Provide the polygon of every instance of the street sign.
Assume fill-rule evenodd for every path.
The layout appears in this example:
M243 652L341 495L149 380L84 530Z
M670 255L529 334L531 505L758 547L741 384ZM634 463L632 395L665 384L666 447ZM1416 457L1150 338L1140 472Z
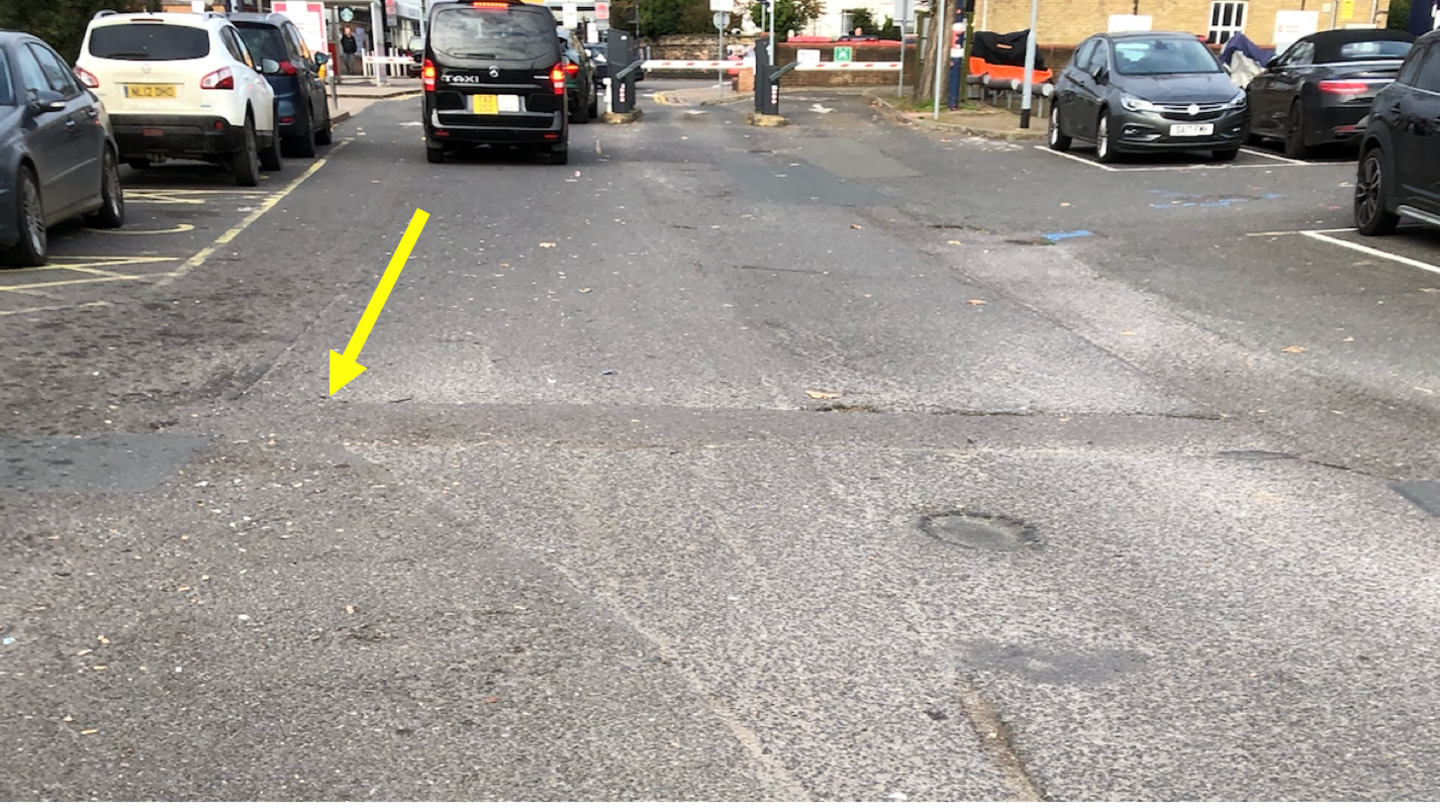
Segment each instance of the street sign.
M325 19L325 8L323 2L297 2L293 0L276 0L272 4L272 11L286 16L296 25L307 48L313 53L328 53Z
M609 12L610 8L609 3L601 2L595 4L595 20L605 21L609 19Z
M710 0L709 6L712 12L728 12L733 6L733 0Z
M797 49L797 60L800 66L819 64L821 53L818 49Z
M729 20L730 14L726 11L716 11L713 15L712 21L717 30L723 31Z
M571 2L563 3L562 12L562 23L563 27L573 30L579 25L578 8L578 4Z
M850 47L835 47L833 50L832 61L839 62L849 62L853 60L853 49Z
M348 7L342 7L339 12L339 16L342 21L347 23L353 21L354 17L354 13L352 9Z

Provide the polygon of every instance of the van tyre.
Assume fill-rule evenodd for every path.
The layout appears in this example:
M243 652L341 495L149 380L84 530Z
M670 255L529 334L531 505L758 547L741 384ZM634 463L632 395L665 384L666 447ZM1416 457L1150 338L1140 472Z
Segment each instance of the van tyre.
M244 187L252 187L258 185L260 168L258 149L253 119L248 114L243 129L241 150L231 156L232 169L237 185Z
M48 248L48 239L45 226L45 218L39 185L33 171L27 166L20 169L17 185L16 224L19 241L1 256L4 263L14 266L40 266L46 263Z
M444 162L445 158L445 152L443 147L426 145L426 154L427 162L433 164L440 164Z
M568 144L564 146L553 148L550 153L550 161L551 165L564 165L568 164Z
M1387 210L1388 179L1385 175L1383 153L1379 147L1372 147L1362 155L1358 170L1354 206L1354 214L1358 231L1365 236L1383 236L1395 232L1400 216Z
M103 156L101 206L97 211L84 216L87 226L99 229L114 229L122 226L124 219L124 202L117 161L114 152L107 147Z
M277 125L272 131L272 135L269 146L262 149L259 154L260 167L267 172L279 172L282 168L282 139Z

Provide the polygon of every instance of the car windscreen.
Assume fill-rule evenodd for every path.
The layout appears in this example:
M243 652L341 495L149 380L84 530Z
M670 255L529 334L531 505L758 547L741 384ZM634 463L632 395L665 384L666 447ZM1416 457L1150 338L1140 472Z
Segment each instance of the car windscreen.
M278 62L288 61L289 57L281 30L277 27L269 24L257 23L235 22L241 37L254 59L269 59Z
M1125 75L1157 75L1211 73L1223 72L1216 58L1206 46L1197 39L1158 38L1154 39L1132 39L1115 42L1113 47L1115 72Z
M135 61L172 61L198 59L208 56L210 52L209 34L205 29L160 23L133 23L92 28L88 53L98 58Z
M1413 43L1408 41L1396 40L1382 40L1378 41L1360 41L1343 43L1339 48L1338 61L1402 60L1409 52Z
M4 51L0 51L0 106L14 106L15 102L15 97L12 84L10 80L10 74L8 66L8 59Z
M556 53L558 48L552 14L547 10L537 14L533 7L501 8L452 7L441 10L436 14L429 32L430 46L437 54L458 58L533 61Z

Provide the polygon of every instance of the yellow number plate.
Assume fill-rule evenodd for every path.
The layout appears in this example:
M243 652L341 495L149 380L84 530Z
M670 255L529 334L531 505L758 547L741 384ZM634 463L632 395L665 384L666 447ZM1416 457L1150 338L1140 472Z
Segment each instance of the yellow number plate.
M125 96L129 98L154 98L173 99L177 97L176 86L167 84L125 84Z
M481 115L489 115L498 114L499 110L498 96L494 95L472 95L472 109L474 114Z

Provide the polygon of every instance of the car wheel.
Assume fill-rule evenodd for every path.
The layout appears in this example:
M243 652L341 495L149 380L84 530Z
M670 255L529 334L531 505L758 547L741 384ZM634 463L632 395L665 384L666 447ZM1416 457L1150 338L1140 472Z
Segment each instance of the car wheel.
M1310 154L1310 148L1305 144L1304 135L1305 130L1304 126L1303 107L1298 99L1292 103L1287 122L1289 126L1284 143L1284 152L1287 157L1298 160L1306 159Z
M38 183L32 170L23 166L19 172L17 187L16 223L19 241L4 254L5 263L17 266L40 266L46 263L48 244L43 204Z
M591 102L588 109L588 116L592 119L596 119L600 117L599 107L600 103L600 90L597 88L594 99Z
M1107 109L1102 111L1097 122L1096 149L1097 160L1102 163L1113 163L1116 159L1116 153L1112 141L1112 137L1110 129L1110 116Z
M326 113L322 125L315 131L315 142L319 145L330 145L333 141L333 121L327 105Z
M445 158L445 152L443 147L439 146L432 146L427 144L426 151L427 162L433 164L440 164L444 162Z
M571 112L571 119L573 123L584 124L589 122L589 108L584 99L577 99L575 104Z
M303 134L294 138L293 144L294 152L297 156L305 158L313 158L317 155L316 134L313 123L313 115L307 110L302 122L301 130Z
M259 152L259 161L262 169L269 172L279 172L282 168L282 139L279 133L278 124L272 131L271 143Z
M1064 134L1061 122L1061 115L1059 106L1052 101L1050 116L1048 142L1051 149L1058 152L1064 152L1069 150L1072 144L1072 138Z
M1215 160L1223 162L1229 162L1235 160L1238 156L1239 152L1238 148L1214 150L1211 154Z
M550 153L550 161L551 165L564 165L568 164L568 144L553 148Z
M1357 228L1361 234L1369 236L1382 236L1394 232L1400 217L1387 209L1387 181L1384 170L1383 151L1377 146L1365 152L1360 162L1357 177L1354 208L1354 214Z
M241 150L231 156L232 168L237 185L251 187L258 185L260 168L258 150L253 120L248 114L243 129L243 140Z
M97 211L85 216L86 224L93 228L112 229L122 227L124 218L124 207L123 190L120 183L118 165L113 151L107 147L104 152L102 172L101 205Z

